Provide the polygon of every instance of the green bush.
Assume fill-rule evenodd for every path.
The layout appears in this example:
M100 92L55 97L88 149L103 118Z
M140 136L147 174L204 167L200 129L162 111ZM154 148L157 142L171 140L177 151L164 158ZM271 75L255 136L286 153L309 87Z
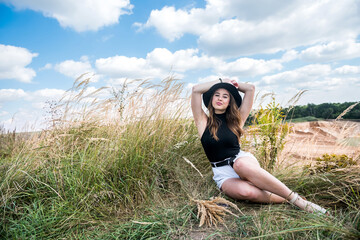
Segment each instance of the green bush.
M315 173L318 172L323 172L321 173L327 172L331 172L332 170L349 167L357 164L357 162L350 157L344 154L340 155L334 154L325 154L321 156L323 157L319 157L315 159L315 164L313 165L306 165L305 168L310 170Z
M265 169L271 172L274 168L279 154L284 147L285 143L285 138L287 135L290 127L286 121L284 120L285 116L280 105L276 103L274 95L271 102L265 108L261 107L258 111L255 112L253 120L253 125L249 127L250 132L252 133L255 145L256 154L261 166Z

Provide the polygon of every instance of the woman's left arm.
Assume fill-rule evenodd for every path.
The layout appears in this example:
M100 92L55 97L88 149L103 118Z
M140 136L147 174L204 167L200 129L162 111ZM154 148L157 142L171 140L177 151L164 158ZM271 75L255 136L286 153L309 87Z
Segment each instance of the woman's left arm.
M242 121L242 127L245 123L245 122L249 115L253 105L255 92L255 86L251 84L245 83L237 83L237 86L234 84L238 89L239 91L244 93L244 95L242 103L239 109Z
M228 81L232 83L240 92L244 93L244 95L242 103L239 109L242 121L242 127L245 123L245 122L249 115L252 108L254 99L255 91L255 86L251 84L245 83L240 82L240 83L234 80L225 79L223 80Z

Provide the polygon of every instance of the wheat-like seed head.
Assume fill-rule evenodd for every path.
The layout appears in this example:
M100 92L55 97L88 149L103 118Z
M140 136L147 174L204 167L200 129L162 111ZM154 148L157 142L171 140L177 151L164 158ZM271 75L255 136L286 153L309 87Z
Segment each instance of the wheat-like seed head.
M198 211L197 216L198 220L200 217L199 227L203 226L205 224L209 227L214 226L212 225L217 226L218 223L225 224L223 217L228 213L234 216L238 217L240 217L228 209L224 206L218 205L221 204L227 205L238 211L243 215L243 214L239 208L233 203L225 199L220 197L215 197L217 198L213 198L210 200L196 200L192 199L192 202L196 202Z
M342 119L342 117L353 109L356 105L360 103L360 102L355 102L357 103L353 104L343 111L335 120L336 121L340 119Z

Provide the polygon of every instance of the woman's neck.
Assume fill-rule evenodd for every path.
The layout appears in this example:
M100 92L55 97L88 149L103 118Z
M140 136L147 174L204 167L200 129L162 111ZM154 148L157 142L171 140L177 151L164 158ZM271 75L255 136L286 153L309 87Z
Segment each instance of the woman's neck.
M215 110L215 112L214 110L215 114L223 114L227 111L226 110L220 111L222 110Z

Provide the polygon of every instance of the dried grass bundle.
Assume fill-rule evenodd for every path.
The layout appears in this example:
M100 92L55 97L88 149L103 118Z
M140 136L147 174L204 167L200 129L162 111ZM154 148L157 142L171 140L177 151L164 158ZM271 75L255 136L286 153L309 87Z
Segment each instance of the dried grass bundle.
M224 221L223 216L225 216L227 212L228 213L234 216L239 217L239 216L230 211L227 207L228 206L229 206L240 212L243 216L244 215L238 207L233 203L225 199L220 197L215 197L217 198L212 198L209 200L191 200L197 204L198 211L197 218L200 219L199 227L203 226L205 224L210 227L210 226L214 225L215 227L219 223L225 224Z

